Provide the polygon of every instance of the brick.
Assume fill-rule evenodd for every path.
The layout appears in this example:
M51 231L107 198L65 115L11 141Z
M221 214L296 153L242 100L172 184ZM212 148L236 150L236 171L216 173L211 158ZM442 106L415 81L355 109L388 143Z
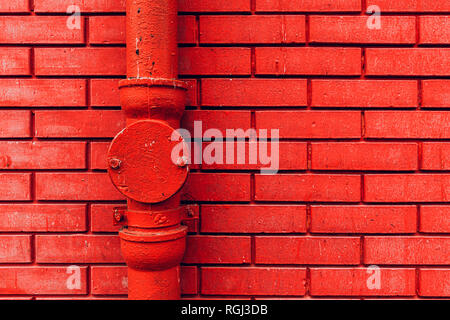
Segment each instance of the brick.
M316 47L294 48L277 48L265 47L265 48L255 48L256 60L256 74L259 75L349 75L361 75L361 49L357 48L334 48Z
M446 191L450 188L450 175L425 174L403 175L391 175L365 175L365 201L372 202L445 202L449 201L448 195Z
M120 263L124 261L121 256L119 236L115 236L103 235L36 235L36 261L39 263Z
M369 234L374 233L383 233L387 234L394 233L415 233L417 229L416 223L417 217L417 210L416 206L391 206L387 207L383 206L311 206L311 222L310 231L314 233L365 233Z
M256 11L281 12L334 12L345 11L352 12L361 11L361 2L357 0L303 0L299 1L281 0L256 0Z
M423 143L422 148L422 159L421 168L424 170L450 170L450 143Z
M9 110L5 111L0 111L0 138L25 138L31 136L31 115L29 111L12 111Z
M82 204L66 204L62 205L58 204L0 204L0 231L11 232L77 232L86 231L86 205Z
M364 263L382 265L388 264L393 265L446 265L450 263L450 243L449 238L440 237L366 237L364 243Z
M250 237L226 236L189 236L187 240L186 251L183 261L184 263L213 264L249 264L251 261L251 241ZM229 249L233 247L233 251Z
M31 174L27 173L0 173L0 201L24 201L31 200L30 186L31 182Z
M419 295L426 297L450 297L450 269L420 269L419 276Z
M314 107L341 107L345 108L354 107L362 107L366 108L377 107L418 107L418 86L417 81L409 80L312 80L312 101L311 105Z
M128 295L128 285L127 266L93 266L91 269L91 278L92 294L97 295ZM181 288L182 294L197 294L197 276L196 267L181 266Z
M31 262L31 236L17 235L0 235L0 263L27 263ZM2 287L0 285L0 292Z
M54 75L65 76L88 76L86 75L96 76L103 75L108 76L125 75L126 71L126 67L125 48L35 48L35 57L36 75L42 76L47 75L56 76Z
M179 75L250 75L251 69L251 52L250 48L220 48L198 47L194 48L190 47L180 48L179 63Z
M257 111L255 114L256 120L256 130L265 129L269 130L274 129L279 129L279 134L280 138L308 138L312 139L331 138L361 138L361 112L339 112L329 111L325 112L295 111L267 111L261 112Z
M311 268L311 295L314 296L415 296L415 269L390 269L384 268L378 270L380 278L379 288L376 287L374 282L371 277L377 276L376 271L368 268L347 268L341 269L333 268L327 269Z
M250 12L250 2L247 0L220 0L216 1L194 0L179 0L178 5L178 10L182 12Z
M392 171L412 171L418 169L418 145L415 143L363 143L326 142L322 143L314 143L311 145L312 151L312 157L311 162L313 170L369 170Z
M78 272L68 267L43 267L39 266L17 267L7 267L0 267L0 294L44 295L74 295L87 294L87 267L79 267L80 283L79 289L67 285L72 283L70 277L76 275Z
M90 98L92 106L103 107L109 107L120 106L119 85L119 80L115 79L91 79L90 86Z
M86 106L86 84L84 80L71 80L59 79L55 80L39 79L0 79L0 86L3 90L0 94L0 106L5 107L69 107Z
M423 107L450 107L450 92L448 89L450 86L450 81L446 80L425 80L422 82L423 98Z
M271 236L265 237L255 237L255 247L256 255L255 262L258 264L306 264L335 265L346 264L351 265L359 264L360 260L360 242L359 238L347 237L336 237L330 238L320 237L303 237L293 236L291 237Z
M251 126L251 112L247 111L186 111L183 116L181 126L190 132L191 136L199 138L194 131L194 122L196 121L201 122L202 132L201 131L202 137L204 132L212 128L217 129L226 134L226 129L242 129L246 132Z
M305 293L306 269L292 268L243 268L221 267L223 268L204 267L201 273L201 293L205 295L256 295L293 296L303 296Z
M223 43L238 44L266 44L289 43L304 43L306 39L305 34L305 16L269 16L259 15L257 16L200 16L200 42L211 44Z
M379 6L382 12L439 12L450 12L450 4L448 1L444 0L429 1L423 0L401 0L393 2L389 0L368 0L367 6L375 5Z
M307 170L307 144L302 142L289 142L267 141L267 151L261 146L261 142L227 141L226 142L218 141L219 142L203 143L203 162L201 166L203 170L272 170L276 171L281 170ZM219 150L223 150L223 154L220 158L216 152L214 159L210 159L211 149ZM195 154L200 146L193 145L191 151L194 161L200 156ZM269 159L263 162L261 157L258 153L267 153ZM258 159L251 159L251 154L255 154ZM227 150L233 150L231 153ZM280 159L274 160L278 157Z
M255 200L260 201L275 201L334 202L360 202L360 176L356 175L320 175L298 174L284 174L282 175L255 175Z
M376 111L369 111L365 113L365 138L392 138L415 139L443 139L450 138L450 127L447 125L450 121L450 115L446 112L430 111L422 112L418 111L412 112L390 111L392 112Z
M98 170L106 170L107 168L107 152L111 144L110 142L93 142L90 146L90 153L91 161L90 165L91 169Z
M29 1L27 0L10 0L8 1L3 1L0 5L0 13L21 12L25 12L29 11Z
M450 233L450 218L449 220L450 212L450 206L421 206L420 211L420 231L430 233Z
M36 173L36 197L40 200L74 200L78 201L83 200L91 200L95 201L108 200L123 200L124 198L114 187L106 173Z
M81 21L80 29L71 29L67 27L67 17L33 16L4 16L0 18L0 27L2 31L0 35L0 43L17 44L80 44L84 42L84 21Z
M123 16L95 16L89 18L89 40L91 44L125 44L125 34L126 18ZM179 43L188 44L196 43L197 34L196 29L196 23L195 16L180 16L178 21L179 29L178 38L179 36Z
M113 225L113 210L115 207L119 207L122 205L114 204L92 204L91 207L90 221L91 223L91 232L119 232L120 226Z
M287 206L277 205L254 205L250 206L246 205L201 205L201 232L210 233L306 233L306 207L302 206L286 205Z
M372 76L447 76L450 72L450 49L443 48L369 48L366 51L366 74Z
M62 142L24 141L0 141L0 152L3 161L0 162L0 169L82 169L86 168L85 160L86 146L85 142Z
M31 70L30 67L30 48L10 48L2 47L0 50L0 73L2 76L23 75L29 75Z
M56 112L50 111L38 111L35 113L36 129L36 136L43 138L53 138L62 137L83 138L87 137L98 138L106 138L113 137L125 127L125 121L123 113L120 111L101 110L103 111L83 110L85 111L60 111Z
M450 44L450 21L449 16L420 16L420 44Z
M213 174L203 173L190 173L188 179L183 189L182 193L185 200L200 201L250 201L250 174L227 174L217 173Z
M367 25L368 20L368 16L311 16L310 21L310 42L315 43L357 43L380 44L414 44L416 41L416 18L403 16L385 16L381 18L382 29L369 29Z
M293 106L307 106L307 85L306 80L288 79L277 80L273 79L202 79L202 105L207 106L218 106L257 107L268 106L272 107Z
M72 5L78 6L82 12L121 12L125 11L125 0L82 0L84 1L76 0L35 0L34 11L37 12L66 12L68 7Z

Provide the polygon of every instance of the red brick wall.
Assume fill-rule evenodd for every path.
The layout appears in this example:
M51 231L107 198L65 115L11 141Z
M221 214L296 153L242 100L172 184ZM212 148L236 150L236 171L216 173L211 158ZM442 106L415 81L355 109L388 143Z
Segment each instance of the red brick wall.
M254 166L195 166L184 191L186 203L198 204L201 218L198 228L192 228L183 268L182 292L188 297L293 297L297 298L344 297L392 297L425 298L450 296L450 112L450 2L446 0L180 0L180 77L189 80L190 87L184 126L191 129L193 120L202 120L205 128L281 129L280 174L273 176L260 175ZM104 157L109 141L124 125L119 105L117 83L125 74L124 27L124 0L4 0L0 5L0 298L122 298L126 296L126 269L120 254L117 230L111 223L111 208L124 202L106 174ZM67 16L62 15L70 4L79 4L83 13L81 30L66 28ZM381 30L368 29L366 7L377 4L383 12ZM66 286L68 266L80 265L81 287L74 290ZM369 265L380 266L381 288L370 289L367 285Z

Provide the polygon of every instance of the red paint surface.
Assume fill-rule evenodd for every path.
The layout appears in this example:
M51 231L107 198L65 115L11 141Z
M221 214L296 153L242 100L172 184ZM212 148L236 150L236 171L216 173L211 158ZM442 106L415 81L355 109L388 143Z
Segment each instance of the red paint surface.
M450 239L450 177L449 117L450 97L450 67L449 2L445 0L373 0L363 2L380 6L385 14L381 30L367 30L361 0L219 0L179 0L179 74L188 84L186 111L181 125L193 132L193 120L203 120L203 128L281 129L280 164L283 171L277 176L259 176L259 165L196 165L183 191L183 201L199 204L200 225L191 227L187 251L181 270L181 290L184 297L282 297L307 298L330 297L346 298L379 297L435 298L450 297ZM0 3L0 189L0 299L50 299L58 297L83 299L124 298L127 293L126 268L119 248L118 229L111 221L112 208L123 203L125 198L114 189L106 173L106 152L112 138L126 125L119 101L118 81L126 75L124 0L35 0L33 9L28 0L8 0ZM80 30L67 30L64 14L70 4L78 4L83 12L96 14L83 16ZM381 268L381 289L368 291L366 268L374 263ZM80 264L81 288L67 289L67 266Z

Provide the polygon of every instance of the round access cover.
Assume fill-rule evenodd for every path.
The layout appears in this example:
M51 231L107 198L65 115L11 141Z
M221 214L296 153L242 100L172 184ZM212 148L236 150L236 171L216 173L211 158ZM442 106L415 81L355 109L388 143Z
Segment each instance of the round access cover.
M188 168L182 161L178 161L178 165L173 162L182 159L172 159L172 149L180 150L180 143L184 143L180 134L163 122L151 120L143 120L130 125L118 134L111 144L108 155L108 171L113 183L122 194L139 202L148 203L158 203L168 199L181 189L187 178ZM177 158L180 153L176 152Z

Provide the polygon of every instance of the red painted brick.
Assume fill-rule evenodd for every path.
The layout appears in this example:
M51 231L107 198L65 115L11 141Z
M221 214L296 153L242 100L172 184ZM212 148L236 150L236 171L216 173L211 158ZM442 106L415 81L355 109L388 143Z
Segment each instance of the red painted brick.
M418 145L414 143L355 143L351 142L347 143L339 142L326 142L322 143L312 143L312 169L317 170L370 170L393 171L410 171L418 169Z
M36 74L40 76L47 75L52 75L69 76L73 75L78 76L93 75L91 76L104 75L110 76L119 75L124 75L126 72L126 67L125 48L35 48L35 58Z
M251 50L248 48L195 48L185 47L187 48L180 48L179 65L179 73L182 75L249 75L251 70Z
M420 211L420 231L430 233L450 233L450 206L421 206Z
M311 209L311 224L310 231L314 233L370 233L415 233L417 229L416 223L417 217L417 210L416 206L391 206L387 207L383 206L313 206Z
M226 236L191 236L187 238L186 252L183 261L185 263L212 264L247 264L251 262L251 241L250 237ZM233 247L233 251L229 249Z
M120 111L60 111L56 112L50 111L37 111L35 115L36 125L36 136L43 138L68 137L78 138L91 137L96 138L109 137L113 137L124 128L125 124L124 114Z
M125 22L126 18L123 16L96 16L89 19L89 41L93 44L125 44ZM179 43L191 44L196 42L197 34L195 16L180 16L178 21L179 27L179 31L178 35L179 39Z
M261 75L361 75L361 49L357 48L327 48L323 47L289 48L275 48L268 47L264 48L256 48L256 74Z
M90 165L91 169L98 170L106 170L107 168L107 152L111 143L109 142L93 142L90 146L90 151L91 161Z
M309 138L313 139L328 138L361 138L361 112L336 112L332 111L322 112L298 111L265 111L263 112L256 112L256 129L267 129L270 133L270 129L279 129L279 134L280 138Z
M3 90L0 94L0 106L5 107L55 107L86 106L86 84L84 80L68 80L60 79L56 80L38 79L0 79L0 86Z
M407 80L312 80L312 107L342 107L346 108L351 107L416 107L418 104L418 86L417 81Z
M440 238L436 237L366 237L364 243L364 259L365 263L383 265L387 264L396 265L446 265L450 263L450 239L443 237Z
M30 48L10 48L2 47L0 50L0 73L2 76L13 75L30 75Z
M31 136L31 125L30 127L31 119L31 115L29 111L0 111L0 138L22 138Z
M422 148L422 161L421 168L424 170L450 170L450 143L423 143Z
M230 267L226 268L211 268L203 268L201 273L202 279L201 293L207 295L257 295L294 296L301 296L305 294L306 269L290 268L234 268Z
M306 206L258 205L251 206L245 205L201 205L201 232L212 233L302 233L306 232Z
M331 265L346 264L350 265L359 264L360 260L360 242L359 238L347 237L335 237L331 238L317 237L299 237L295 236L289 237L281 237L270 236L266 237L255 237L256 264L310 264Z
M35 12L66 12L68 7L72 5L78 6L82 12L120 12L125 11L125 0L82 0L84 1L76 0L35 0L35 7L34 5Z
M91 225L91 232L117 232L121 227L113 225L113 221L112 217L114 207L119 207L122 205L114 204L93 204L91 207L91 213L90 217Z
M365 134L365 138L393 138L416 139L443 139L450 138L450 128L448 124L450 121L450 114L443 112L430 111L422 112L418 111L412 112L399 112L369 111L365 113L365 123L366 127Z
M423 83L423 107L450 107L450 92L448 89L450 86L450 81L440 80L425 80L421 83Z
M259 16L200 16L200 42L212 44L220 43L241 44L259 43L262 44L287 43L305 43L305 16L269 16L257 15Z
M356 202L360 201L360 186L361 180L359 175L315 175L292 174L277 175L255 175L255 200L260 201L302 201L309 202L313 201L326 202Z
M247 0L219 0L215 1L199 0L179 0L178 5L178 10L182 12L250 12L250 2Z
M295 12L305 12L336 11L336 12L343 11L347 11L352 12L361 10L361 2L357 0L303 0L299 1L283 0L256 0L256 11Z
M26 263L31 262L31 236L19 235L0 235L0 263ZM0 292L2 287L0 286Z
M414 175L365 175L365 201L372 202L446 202L450 200L448 192L450 185L450 175L435 175L416 174Z
M0 4L0 11L1 13L20 12L25 12L29 11L29 1L27 0L11 0L7 1L2 1Z
M425 44L450 44L450 21L449 16L421 16L420 19L420 43Z
M78 295L87 293L87 267L80 267L80 288L77 289L67 285L70 281L70 277L74 275L74 271L66 267L44 267L30 266L28 267L0 267L0 294L48 295Z
M446 48L368 48L366 51L366 74L373 76L447 76L450 72L450 49Z
M214 128L219 130L225 134L227 129L242 129L246 132L251 126L251 113L248 111L186 111L183 116L181 127L187 129L194 138L194 121L201 121L203 131L202 134L207 130Z
M124 198L115 188L110 181L109 176L105 173L36 173L36 197L40 200L97 200L123 200Z
M213 174L203 173L190 173L188 179L183 189L183 197L185 200L204 201L250 201L250 174L225 174L217 173Z
M5 201L16 201L31 200L30 185L31 174L27 173L0 173L0 200Z
M251 152L261 152L261 147L258 147L258 142L238 142L233 141L205 143L203 143L204 155L210 152L204 149L210 148L215 144L216 149L223 150L222 163L208 163L204 161L201 166L203 170L259 170L263 169L284 170L307 170L307 144L302 142L278 142L278 151L276 151L276 147L272 146L270 140L267 144L267 154L272 157L268 163L262 163L258 156L255 163L250 163L250 156ZM237 155L246 157L242 160L243 164L237 163ZM233 159L232 163L227 163L227 157ZM230 156L226 150L233 149L233 152ZM197 152L194 145L191 150L192 153ZM275 163L274 157L279 157L278 163ZM194 153L193 157L196 161L196 156Z
M367 284L372 284L370 277L374 275L374 270L366 268L347 268L341 269L335 268L329 269L311 268L311 295L314 296L411 296L415 295L415 269L379 269L380 281L380 288L375 288Z
M416 41L416 17L386 16L381 18L382 29L369 29L367 25L368 20L368 16L311 16L310 21L310 41L313 43L358 43L381 44L414 44Z
M36 261L39 263L120 263L124 261L121 255L119 237L115 235L114 236L104 235L38 235L36 238Z
M268 106L272 107L281 106L307 106L307 85L306 80L288 79L279 80L269 79L204 79L202 82L202 105L209 106L239 106L254 107Z
M0 164L0 169L82 169L86 168L85 160L86 146L84 142L49 142L37 141L33 142L25 141L0 141L0 153L2 157Z
M95 295L127 295L128 291L128 284L127 267L123 266L94 266L91 270L91 277L92 293ZM183 266L181 269L181 290L183 294L197 294L197 274L196 267Z
M86 231L86 205L82 204L66 204L62 205L58 204L0 204L0 230L8 232L73 232Z
M15 43L22 44L26 43L35 44L79 44L84 42L84 21L81 21L80 29L71 29L67 27L67 17L33 16L4 16L0 18L0 28L2 32L0 35L0 43L17 44Z
M367 6L375 5L379 6L382 12L445 12L450 12L450 4L448 1L444 0L426 1L428 0L400 0L396 1L386 0L367 0Z
M450 297L450 269L421 269L419 275L419 295L427 297Z

